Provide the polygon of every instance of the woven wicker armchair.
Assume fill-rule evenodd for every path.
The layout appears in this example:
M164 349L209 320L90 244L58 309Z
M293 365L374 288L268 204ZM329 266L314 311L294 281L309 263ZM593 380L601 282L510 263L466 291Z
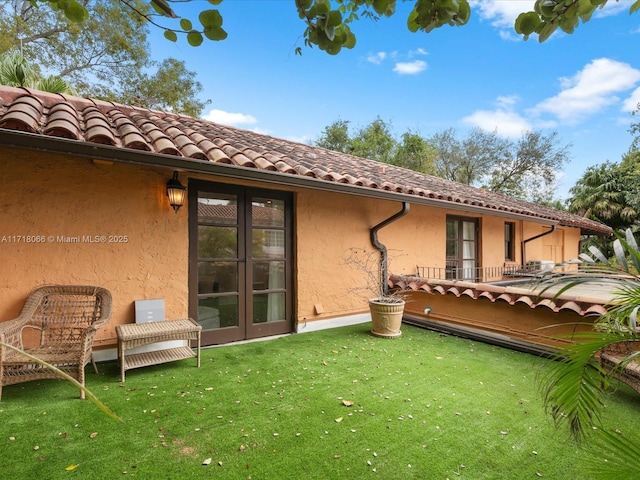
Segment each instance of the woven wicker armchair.
M97 374L97 369L92 357L92 347L95 334L101 326L109 321L111 314L112 298L109 291L100 287L86 286L54 285L38 287L31 292L19 316L12 320L0 323L0 343L17 347L65 372L84 386L84 367L91 361ZM0 345L0 399L3 386L35 380L61 378L55 372L13 350ZM85 398L84 391L80 390L80 397Z

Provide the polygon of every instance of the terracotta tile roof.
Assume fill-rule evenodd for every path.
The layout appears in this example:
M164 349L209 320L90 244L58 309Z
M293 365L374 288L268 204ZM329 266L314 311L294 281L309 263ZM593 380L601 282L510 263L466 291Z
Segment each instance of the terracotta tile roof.
M524 287L490 284L474 283L465 281L449 280L425 279L420 277L391 275L388 286L415 291L423 291L428 293L446 295L450 294L458 297L465 296L475 300L487 299L493 303L500 301L513 305L521 303L527 305L531 308L544 307L556 312L567 310L573 311L582 316L603 315L606 311L605 304L610 300L606 298L599 298L582 295L573 295L566 292L555 298L553 293L548 292L538 295L533 289Z
M525 216L566 226L581 228L583 233L611 233L610 227L581 217L510 197L389 165L308 145L285 140L184 116L100 101L38 91L0 86L0 129L26 132L47 138L52 137L75 140L97 146L104 145L178 157L185 160L216 162L251 169L309 178L319 182L330 182L379 191L395 192L407 196L406 200L433 199L455 206L458 210L468 207L476 211L499 212L503 215Z

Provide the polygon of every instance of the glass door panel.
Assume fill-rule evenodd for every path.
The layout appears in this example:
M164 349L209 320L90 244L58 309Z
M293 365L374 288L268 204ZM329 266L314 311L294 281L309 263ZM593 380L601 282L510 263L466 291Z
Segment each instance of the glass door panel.
M290 332L292 328L292 276L291 256L292 234L291 195L283 192L266 192L245 188L194 181L190 185L190 313L203 326L202 345L216 344Z
M252 278L251 325L247 327L255 336L263 336L267 334L273 334L280 330L290 328L287 312L287 235L287 219L288 215L286 202L276 197L266 196L254 196L251 201L251 220L252 254L249 261L251 265L250 273Z
M471 281L475 281L476 276L475 272L476 266L476 221L462 221L462 279Z
M476 281L477 257L477 220L465 219L458 217L448 217L446 223L446 279L452 279Z
M197 203L197 226L195 230L197 237L196 255L197 259L197 302L196 317L203 329L203 344L220 343L244 338L244 324L241 320L243 312L240 297L240 282L244 274L241 267L244 263L242 241L243 234L239 224L241 216L238 207L239 199L236 194L205 192L198 192Z

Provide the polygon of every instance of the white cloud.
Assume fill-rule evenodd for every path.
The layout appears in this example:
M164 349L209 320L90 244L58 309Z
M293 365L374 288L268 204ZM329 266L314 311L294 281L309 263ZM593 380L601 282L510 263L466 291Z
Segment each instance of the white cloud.
M640 86L634 90L634 92L623 102L622 111L626 113L629 113L636 110L640 101Z
M507 41L516 42L521 42L523 38L517 35L516 35L514 30L512 29L509 30L505 29L501 29L498 33L500 38L503 40Z
M572 77L560 79L562 90L558 95L549 98L541 102L530 112L534 114L549 113L566 122L575 122L586 116L591 115L612 104L619 102L619 98L615 95L631 89L640 81L640 70L635 69L628 64L604 58L594 60Z
M461 120L466 124L491 132L495 131L500 137L517 138L521 137L524 132L533 130L533 126L529 121L513 110L514 106L521 100L517 95L505 95L496 98L496 110L478 110Z
M234 126L243 125L252 125L257 123L257 119L253 116L248 114L228 112L216 109L211 109L203 118L206 120L226 125Z
M423 71L427 68L427 63L421 60L417 60L412 62L397 62L392 70L395 72L402 75L414 75L419 73Z
M533 10L534 6L535 0L525 0L521 1L507 0L494 0L490 1L484 0L470 0L469 2L473 12L479 14L480 19L491 21L492 26L500 28L507 28L512 29L514 25L515 20L520 13Z
M497 110L493 111L479 110L464 118L463 122L486 131L496 131L499 136L511 138L520 138L524 132L533 130L532 126L527 120L516 113L508 110L498 108Z
M599 17L613 16L618 14L622 12L628 12L634 0L619 0L615 2L611 1L607 2L603 8L599 8L594 11L594 16Z
M521 37L513 34L513 29L516 19L520 13L534 10L535 0L469 0L470 5L473 13L478 15L482 20L489 21L493 27L501 29L500 35L503 40L521 40ZM617 1L610 1L602 8L597 8L594 13L594 17L599 17L614 16L624 12L628 12L634 0L619 0Z
M311 144L314 138L313 136L309 135L305 135L301 136L288 136L282 137L285 139L294 142L305 144Z
M501 96L497 97L496 102L501 109L510 109L521 99L516 95L510 95L506 96Z
M249 131L259 134L266 135L271 135L271 130L265 129L260 127L257 127L249 129Z
M381 64L383 60L387 57L387 53L385 52L376 52L378 53L368 55L366 60L371 63L378 65Z
M415 57L416 56L424 56L428 55L428 52L422 48L417 48L419 49L409 51L408 53L408 57L411 58Z

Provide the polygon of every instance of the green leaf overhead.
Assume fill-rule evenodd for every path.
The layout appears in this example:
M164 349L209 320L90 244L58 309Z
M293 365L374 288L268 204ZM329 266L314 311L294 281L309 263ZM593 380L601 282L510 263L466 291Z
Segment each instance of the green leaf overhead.
M164 37L168 40L173 42L177 42L178 38L176 33L175 32L170 30L166 30L164 33Z
M214 9L201 11L198 18L200 22L204 28L218 28L222 26L223 22L223 18L218 10Z
M312 48L317 47L330 54L337 54L344 48L354 48L356 44L356 33L351 29L359 19L376 21L381 17L390 17L396 13L396 0L290 0L306 27L302 34L305 46ZM540 42L546 41L559 27L565 33L572 33L579 24L589 22L595 10L605 6L610 0L536 0L531 11L523 11L515 21L514 30L525 40L536 34ZM404 0L414 5L406 20L407 29L415 33L419 31L428 33L445 26L462 26L468 23L471 16L471 6L468 0ZM194 46L200 45L193 28L186 28L193 23L172 9L196 1L149 0L150 9L160 15L160 19L140 9L131 0L117 0L124 6L129 8L147 22L155 27L182 35L186 34L187 42ZM204 8L198 16L203 29L198 32L209 40L217 41L227 38L227 33L221 29L223 16L219 11ZM55 11L63 11L66 17L73 22L84 22L90 14L83 4L73 0L30 0L34 3L44 2ZM629 12L634 13L640 10L640 0L636 0L630 5ZM161 21L180 18L179 28ZM208 4L225 6L223 0L208 0ZM175 41L173 35L164 35L168 40ZM296 47L296 54L303 50Z
M203 34L210 40L219 41L223 40L227 38L227 33L224 29L220 28L205 28Z
M63 9L68 19L74 22L81 22L85 21L88 17L88 12L86 8L82 5L75 1L69 1L64 3Z
M203 41L203 37L201 33L193 30L187 33L187 40L190 46L199 46L201 45Z

